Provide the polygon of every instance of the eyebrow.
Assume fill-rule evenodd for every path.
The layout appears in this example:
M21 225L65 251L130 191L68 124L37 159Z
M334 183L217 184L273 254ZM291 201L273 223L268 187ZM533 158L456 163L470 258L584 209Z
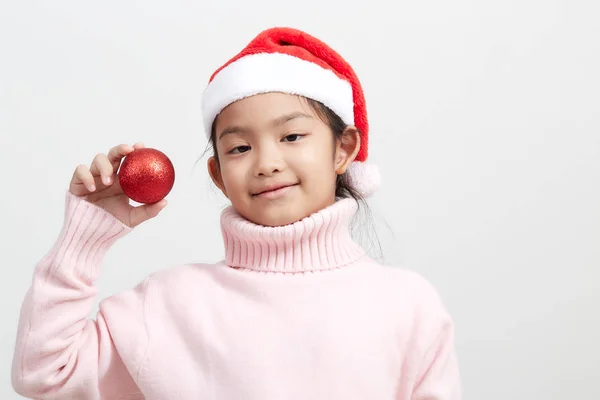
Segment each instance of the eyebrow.
M300 112L295 112L275 118L271 121L270 125L274 127L280 126L294 119L301 118L313 118L313 116ZM219 135L219 140L225 136L229 134L240 134L247 133L248 130L242 127L238 126L231 126L224 129Z

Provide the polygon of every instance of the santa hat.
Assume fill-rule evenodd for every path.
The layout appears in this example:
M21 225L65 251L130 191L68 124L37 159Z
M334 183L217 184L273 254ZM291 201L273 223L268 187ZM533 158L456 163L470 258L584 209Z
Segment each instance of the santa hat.
M374 165L367 163L369 127L365 100L361 84L352 67L335 51L322 41L300 30L289 28L271 28L260 33L240 52L213 73L203 94L202 108L205 132L210 137L214 119L228 105L243 98L262 93L273 92L281 92L303 96L320 102L332 110L348 125L355 125L360 133L361 148L356 158L346 172L353 186L365 197L371 196L380 185L379 169Z

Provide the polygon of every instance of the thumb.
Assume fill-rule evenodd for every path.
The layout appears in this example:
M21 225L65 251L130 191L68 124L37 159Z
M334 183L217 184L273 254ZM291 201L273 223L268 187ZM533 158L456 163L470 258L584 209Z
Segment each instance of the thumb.
M132 228L148 220L157 216L161 210L167 206L167 201L168 200L164 199L154 204L146 204L135 207L131 210L130 222Z

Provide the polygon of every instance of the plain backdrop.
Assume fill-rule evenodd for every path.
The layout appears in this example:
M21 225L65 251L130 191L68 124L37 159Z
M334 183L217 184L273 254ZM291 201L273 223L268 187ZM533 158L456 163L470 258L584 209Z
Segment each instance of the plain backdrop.
M599 4L594 1L356 1L110 1L94 2L70 1L3 1L0 10L1 264L0 399L17 399L10 385L10 367L21 301L30 284L34 266L52 246L62 226L64 196L74 168L119 143L141 141L168 154L176 168L176 181L167 207L157 219L145 223L111 249L104 261L98 300L131 287L152 272L184 262L217 262L223 255L218 216L228 202L208 180L199 98L211 73L264 29L276 25L300 28L325 40L351 62L364 84L370 118L370 161L381 166L383 186L370 202L387 264L412 268L430 280L440 292L456 323L456 342L465 394L468 400L600 399L600 43Z

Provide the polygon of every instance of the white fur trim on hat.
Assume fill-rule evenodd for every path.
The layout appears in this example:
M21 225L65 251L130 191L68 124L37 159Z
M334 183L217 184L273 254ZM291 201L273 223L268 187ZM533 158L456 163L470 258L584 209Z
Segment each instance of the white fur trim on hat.
M293 56L281 53L260 53L245 56L235 61L219 71L204 91L202 105L203 118L206 135L210 136L213 122L217 115L228 105L240 99L261 93L272 92L280 92L301 95L321 102L338 114L347 125L354 125L354 107L352 87L349 82L339 77L335 73L316 64Z
M353 161L346 172L347 173L353 187L360 192L363 197L367 198L373 195L381 185L381 178L379 168L375 165L364 162Z

